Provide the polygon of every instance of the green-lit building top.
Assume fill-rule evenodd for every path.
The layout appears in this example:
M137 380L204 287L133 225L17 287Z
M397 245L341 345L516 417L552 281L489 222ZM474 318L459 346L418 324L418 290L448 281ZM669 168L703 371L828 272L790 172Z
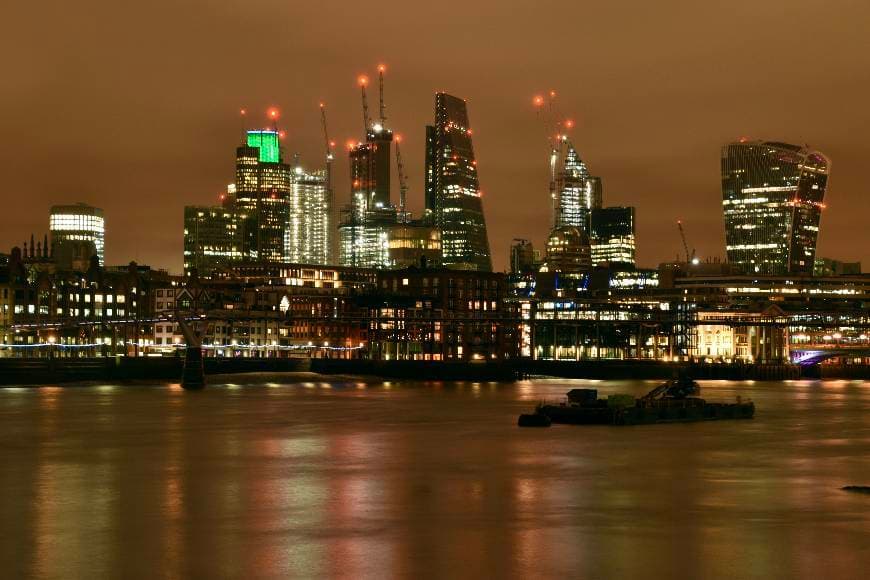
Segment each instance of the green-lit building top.
M276 131L247 131L247 145L250 147L257 147L259 150L259 162L277 163L280 162L280 153L279 136Z

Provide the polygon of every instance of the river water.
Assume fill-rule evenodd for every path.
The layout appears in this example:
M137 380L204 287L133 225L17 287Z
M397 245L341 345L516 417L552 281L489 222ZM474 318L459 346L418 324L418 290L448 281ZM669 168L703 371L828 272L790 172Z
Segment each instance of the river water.
M315 377L250 375L216 379L202 392L184 392L176 385L99 385L0 389L0 576L12 578L720 578L862 578L870 571L870 496L840 491L845 484L870 484L870 384L852 381L702 382L702 397L731 401L738 394L756 401L757 417L750 421L622 427L553 426L549 429L518 429L516 415L577 386L597 387L601 393L643 393L656 383L537 380L509 384L324 381Z

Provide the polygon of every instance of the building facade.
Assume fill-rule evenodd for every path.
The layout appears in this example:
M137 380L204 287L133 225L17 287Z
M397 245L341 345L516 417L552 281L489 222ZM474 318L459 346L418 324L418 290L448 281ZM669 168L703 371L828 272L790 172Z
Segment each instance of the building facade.
M425 186L426 212L441 231L442 243L442 258L444 266L490 272L492 268L489 245L477 172L477 162L474 154L466 104L464 100L444 93L436 93L436 104L435 125L427 127Z
M77 249L84 244L93 246L93 250L99 258L100 265L105 265L104 254L105 222L102 209L90 206L82 203L71 205L59 205L51 207L50 222L50 228L52 253L60 256L77 253Z
M283 162L278 130L247 131L246 144L237 149L235 181L234 186L225 199L225 205L249 217L250 223L245 229L244 251L253 255L258 259L270 262L285 262L287 230L289 217L291 173L290 167Z
M556 227L577 227L587 235L591 235L591 228L590 219L596 196L600 199L600 180L590 175L586 165L580 157L570 141L566 141L567 151L564 157L560 174L557 178L558 196L556 222Z
M324 265L329 264L332 239L331 201L328 189L326 172L322 170L308 173L300 166L296 166L290 178L290 189L288 201L288 219L285 235L285 261L300 263Z
M546 248L546 263L543 271L550 272L558 272L568 276L575 276L591 271L592 265L589 237L579 227L565 226L553 229L548 238Z
M820 219L830 168L830 161L821 153L804 147L776 142L743 141L723 146L721 160L723 204L728 262L740 264L746 273L764 274L812 273L814 264Z
M184 275L189 276L195 269L201 277L210 277L216 270L244 260L252 259L253 255L250 249L246 249L247 229L251 224L247 214L227 207L186 206L184 210Z
M432 267L440 265L441 259L441 232L436 227L417 221L406 223L399 223L391 227L388 233L388 246L390 267L403 268L422 265Z
M636 263L635 224L635 207L605 207L591 210L591 259L594 266L608 264L614 267L624 267L628 269L633 269Z

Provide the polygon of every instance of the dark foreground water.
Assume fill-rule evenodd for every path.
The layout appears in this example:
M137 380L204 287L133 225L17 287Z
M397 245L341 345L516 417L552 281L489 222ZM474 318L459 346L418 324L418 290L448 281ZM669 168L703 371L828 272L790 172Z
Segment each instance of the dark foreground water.
M646 392L654 383L611 383L556 380L510 384L302 382L311 378L246 376L191 394L174 385L0 389L0 578L570 578L862 578L870 574L870 496L841 492L843 484L870 484L870 382L703 383L703 395L712 400L748 396L758 404L756 420L659 426L516 428L516 416L544 397L556 397L575 386L596 386L603 392Z

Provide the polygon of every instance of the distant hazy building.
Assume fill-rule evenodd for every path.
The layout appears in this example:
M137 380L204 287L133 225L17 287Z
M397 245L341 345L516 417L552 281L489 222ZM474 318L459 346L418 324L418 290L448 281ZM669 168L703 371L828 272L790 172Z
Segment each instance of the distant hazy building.
M536 253L532 244L529 240L521 239L515 239L511 245L510 250L510 271L514 274L521 274L533 271L538 268L539 257Z
M842 276L861 275L861 262L845 262L828 258L816 258L814 263L813 276Z
M603 186L601 178L597 176L589 176L589 184L591 203L591 209L597 209L603 207Z
M443 260L444 265L455 268L464 268L487 272L492 270L490 252L478 179L477 164L474 154L465 100L443 93L436 93L435 125L427 127L425 182L426 213L441 231Z
M102 209L80 203L72 205L59 205L51 207L50 222L50 228L52 255L65 254L70 252L70 246L77 246L71 253L79 253L78 248L92 244L100 265L104 265L104 249L105 223Z
M636 262L635 255L636 251L635 242L635 207L606 207L591 210L591 256L592 264L596 266L607 264L616 267L634 268Z
M253 258L252 252L246 250L247 230L250 222L246 214L226 207L188 206L184 210L184 273L187 277L194 269L201 277L210 277L215 271L241 261Z
M591 271L592 265L590 243L587 234L577 227L571 226L552 229L547 241L546 252L546 262L542 270L548 272L560 272L566 275L576 275Z
M776 142L755 141L731 143L723 147L721 159L723 203L727 254L729 262L740 264L747 273L773 274L800 273L810 274L813 270L820 218L831 162L821 153L799 146Z

